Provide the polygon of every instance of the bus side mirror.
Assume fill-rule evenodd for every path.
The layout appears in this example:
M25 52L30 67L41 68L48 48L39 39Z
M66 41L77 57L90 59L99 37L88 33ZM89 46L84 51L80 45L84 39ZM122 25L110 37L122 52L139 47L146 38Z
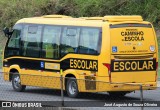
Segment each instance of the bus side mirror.
M11 34L12 36L12 31L8 30L10 29L6 27L3 29L3 31L6 37L10 37Z

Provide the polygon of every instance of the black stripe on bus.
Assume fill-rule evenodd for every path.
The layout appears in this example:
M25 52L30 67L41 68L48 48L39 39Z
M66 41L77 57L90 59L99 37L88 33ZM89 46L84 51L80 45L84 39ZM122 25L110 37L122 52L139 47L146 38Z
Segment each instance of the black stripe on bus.
M60 64L60 69L62 69L64 71L68 69L84 70L93 71L98 71L98 61L96 60L89 59L69 58L65 59L60 62L53 61L39 60L28 59L20 58L11 58L13 59L8 59L8 61L7 62L3 62L3 67L9 67L13 65L20 65L18 66L22 69L36 70L39 71L37 70L47 71L54 72L58 72L61 70L53 69L49 69L45 68L45 66L42 67L41 64L42 62L44 66L46 62L47 63L55 63Z

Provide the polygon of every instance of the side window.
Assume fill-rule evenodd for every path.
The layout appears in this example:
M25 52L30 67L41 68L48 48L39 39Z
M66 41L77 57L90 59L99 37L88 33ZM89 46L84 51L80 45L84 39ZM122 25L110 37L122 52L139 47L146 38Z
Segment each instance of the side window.
M67 54L68 53L77 53L78 51L78 41L80 32L80 28L74 27L64 27L62 34L61 43L61 56L63 56Z
M89 28L82 28L80 37L79 52L79 53L86 54L95 54L95 55L99 53L98 45L99 43L99 39L100 31L99 29Z
M5 55L5 57L9 56L13 56L20 55L20 37L22 33L22 24L18 24L14 26L13 29L13 33L8 42L8 44L6 48Z
M55 26L45 26L44 29L42 43L43 41L42 48L42 57L45 58L51 58L58 59L59 57L59 52L60 48L59 50L60 43L61 27Z
M42 26L38 25L25 25L24 28L24 33L21 41L22 49L22 54L23 56L32 57L40 57L40 48L41 40Z

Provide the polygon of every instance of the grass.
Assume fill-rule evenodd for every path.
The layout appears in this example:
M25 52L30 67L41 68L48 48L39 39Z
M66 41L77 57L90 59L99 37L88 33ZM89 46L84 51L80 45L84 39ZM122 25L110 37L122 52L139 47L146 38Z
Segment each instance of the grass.
M0 28L2 28L5 26L9 27L14 25L16 21L22 18L37 16L39 16L49 14L60 14L67 15L75 17L96 16L115 15L140 15L146 20L151 22L155 22L157 18L159 18L160 12L160 4L159 0L106 0L57 0L0 0Z
M2 27L2 28L6 26L8 27L12 27L15 23L18 20L22 18L36 16L46 14L48 13L45 13L45 10L48 10L44 7L48 6L49 1L52 1L50 0L9 0L11 1L4 0L0 0L0 27ZM53 1L55 0L51 0Z
M0 70L2 66L2 51L6 43L7 38L2 35L4 35L0 30Z
M0 70L2 66L2 46L0 46Z
M2 55L0 55L0 69L2 65ZM0 52L1 54L1 49Z
M0 45L0 70L2 66L2 47Z

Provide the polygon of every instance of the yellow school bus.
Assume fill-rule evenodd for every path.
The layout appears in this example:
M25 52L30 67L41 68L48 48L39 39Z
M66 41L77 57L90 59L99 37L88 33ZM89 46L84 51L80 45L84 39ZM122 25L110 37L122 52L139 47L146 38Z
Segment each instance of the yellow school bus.
M93 17L86 17L74 18L69 16L59 15L46 15L39 17L25 18L18 21L14 26L12 32L7 28L4 29L4 34L9 37L4 50L3 61L4 80L13 82L11 83L15 91L24 91L27 86L33 86L44 87L54 89L60 89L60 70L63 70L63 74L64 79L63 84L66 91L69 97L77 97L80 92L107 92L111 95L119 96L123 96L126 94L139 89L138 85L143 84L143 90L154 89L157 87L158 57L158 49L155 31L151 23L144 21L141 16L115 16Z

